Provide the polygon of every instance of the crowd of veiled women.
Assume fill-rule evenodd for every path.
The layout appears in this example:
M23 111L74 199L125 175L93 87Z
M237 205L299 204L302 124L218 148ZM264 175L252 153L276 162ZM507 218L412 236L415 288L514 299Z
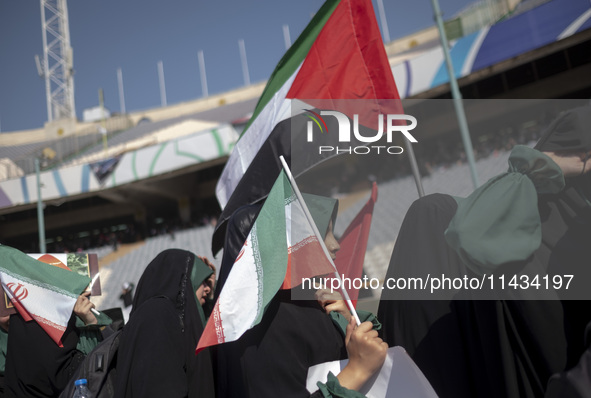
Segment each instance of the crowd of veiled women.
M361 396L356 392L384 363L387 347L374 328L378 323L369 321L356 326L343 301L319 293L309 300L292 300L290 291L279 292L270 303L261 323L249 331L238 341L194 354L205 325L207 308L215 282L215 268L207 259L185 250L170 249L162 252L146 267L137 286L128 323L123 328L119 343L113 397L129 397L302 396L322 397L341 396ZM84 294L79 300L84 302L84 309L76 308L67 331L63 338L64 347L58 347L35 322L25 322L19 314L12 315L11 320L5 380L5 397L54 397L74 381L77 369L85 355L78 346L87 325L99 326L90 310L94 307ZM320 383L319 390L310 395L306 388L306 374L310 366L320 363L349 357L349 364L337 375L330 375L326 383ZM333 259L340 246L331 231L336 215L336 201L327 199L333 208L323 220L316 221L326 233L325 243ZM232 265L238 252L226 250L224 265ZM224 358L231 358L231 364L220 365ZM86 325L74 323L81 317ZM363 318L374 319L369 313Z
M382 297L377 317L383 322L383 338L391 345L401 345L406 349L441 397L591 397L591 304L588 293L591 260L591 162L587 162L591 151L591 109L587 106L563 113L548 127L534 149L516 145L511 154L509 171L490 180L466 198L437 194L424 197L414 203L407 213L394 248L386 277L437 275L481 277L487 275L498 282L502 276L508 282L515 276L541 280L546 274L550 277L572 275L572 285L559 289L523 285L517 289L496 285L495 297L479 297L480 292L470 292L437 300L396 300L394 292L387 290Z
M360 397L359 389L383 364L387 346L403 346L441 397L591 397L591 302L559 290L543 297L515 294L480 300L468 295L435 300L402 300L386 289L380 301L378 319L356 326L343 300L319 296L293 301L289 291L279 291L268 305L261 322L236 341L209 348L195 355L195 348L205 326L211 303L219 294L261 205L244 206L234 213L228 224L222 262L214 292L215 268L205 259L187 251L174 249L162 252L148 265L137 286L129 321L124 327L120 343L114 397ZM551 275L573 274L579 289L587 285L591 260L591 164L586 164L591 150L591 122L588 108L561 115L548 129L535 149L518 146L512 152L509 171L487 182L466 199L438 194L422 197L410 207L398 235L386 277L413 277L425 273L474 276L541 272ZM58 397L89 349L108 328L89 312L93 305L82 295L63 340L65 347L59 347L33 322L26 322L17 314L10 319L4 395L8 397ZM338 376L330 374L312 395L306 388L306 376L309 366L349 357L349 363ZM315 220L321 231L326 231L325 242L332 256L340 248L331 231L336 211L326 220Z

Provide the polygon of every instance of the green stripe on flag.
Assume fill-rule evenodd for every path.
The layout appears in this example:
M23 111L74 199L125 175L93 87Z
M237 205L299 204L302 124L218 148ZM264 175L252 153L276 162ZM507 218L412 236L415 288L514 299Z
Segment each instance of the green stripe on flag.
M241 137L275 94L295 72L305 59L316 38L333 12L340 2L340 0L330 0L325 2L318 12L314 16L302 33L280 60L272 74L259 100L251 118L242 133Z
M292 195L291 185L282 171L265 202L255 223L257 247L255 258L259 255L262 266L262 276L259 280L259 301L262 297L262 305L257 310L257 316L253 324L255 325L259 323L267 306L281 286L285 277L288 259L285 211L285 200ZM262 290L260 284L261 279L263 281ZM253 241L256 239L253 234ZM257 263L257 273L259 268Z
M257 234L258 230L256 222L253 226L251 233L251 240L250 242L252 246L254 266L255 266L255 271L257 275L257 290L259 293L257 297L256 310L256 316L254 322L250 327L252 327L260 322L262 315L264 311L264 303L263 294L260 294L265 291L264 281L264 277L265 277L259 244L258 245L259 240Z
M0 266L0 272L3 272L12 277L20 280L26 283L70 297L76 298L86 288L92 279L74 272L65 270L39 261L16 249L6 246L0 246L0 257L2 260Z
M34 279L28 277L22 274L18 274L7 269L3 267L0 267L0 272L4 273L27 284L36 286L46 290L49 290L62 295L74 298L77 298L79 295L60 288L56 286Z

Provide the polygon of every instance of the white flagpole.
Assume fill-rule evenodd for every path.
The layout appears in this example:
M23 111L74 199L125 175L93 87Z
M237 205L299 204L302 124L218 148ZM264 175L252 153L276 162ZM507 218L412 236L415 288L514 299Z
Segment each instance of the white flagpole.
M166 105L167 107L166 93L164 76L163 65L162 61L158 61L157 67L158 65L159 84L160 88L161 106L165 107Z
M201 49L198 53L198 57L199 65L200 75L202 90L202 94L203 98L208 97L208 89L206 76L206 72L204 58L204 54L202 50Z
M405 140L405 148L408 153L409 157L409 161L411 166L411 170L414 178L418 193L419 197L425 196L424 190L418 166L413 148L411 143L407 140ZM378 0L378 8L383 35L384 44L388 44L391 40L386 16L384 7L383 0Z
M384 42L386 44L390 42L390 35L387 20L385 14L384 6L383 4L383 0L378 0L378 9L380 17L380 19L382 27Z
M286 23L284 26L283 24L283 30L284 42L286 50L288 50L291 46L291 41L290 36L289 27Z
M120 110L121 114L124 115L126 114L125 100L124 97L124 90L123 86L122 69L120 68L117 69L118 87L119 94Z
M349 296L342 282L342 279L336 267L324 242L324 238L320 233L311 215L288 166L283 156L279 157L296 195L301 204L307 219L315 234L322 248L325 255L334 269L336 276L340 283L339 283L343 297L358 326L361 322Z
M239 47L241 59L241 61L243 73L244 82L245 86L251 85L250 84L250 78L247 61L245 46L244 40L240 38L239 43Z
M435 18L439 33L439 36L442 48L449 78L450 87L457 119L469 168L471 175L473 185L475 189L479 187L478 175L476 170L472 144L467 121L463 104L462 97L455 74L449 48L449 44L442 20L442 13L440 9L438 0L431 0Z

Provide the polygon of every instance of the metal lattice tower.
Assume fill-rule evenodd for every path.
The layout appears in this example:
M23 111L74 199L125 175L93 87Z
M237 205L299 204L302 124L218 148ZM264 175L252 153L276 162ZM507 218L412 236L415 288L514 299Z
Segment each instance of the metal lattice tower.
M45 79L48 117L49 122L65 118L75 118L74 88L73 75L73 53L70 44L69 24L66 0L40 0L44 56L42 64L37 57L37 65L40 76Z

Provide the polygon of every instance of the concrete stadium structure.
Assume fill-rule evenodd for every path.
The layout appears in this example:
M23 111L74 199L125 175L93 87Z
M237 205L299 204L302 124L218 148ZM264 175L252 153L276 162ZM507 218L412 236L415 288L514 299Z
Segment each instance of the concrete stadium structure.
M35 180L31 174L33 158L41 158L46 179L42 180L46 190L55 190L54 194L44 194L46 235L53 249L58 242L74 241L78 244L100 234L111 234L133 227L136 235L145 238L168 223L196 226L204 216L215 217L219 210L214 194L215 185L232 147L232 143L226 143L210 156L191 155L194 161L177 167L143 175L136 169L140 163L129 163L127 172L135 175L118 183L97 180L93 183L89 165L102 166L106 159L118 158L120 168L127 156L139 157L152 150L159 154L187 137L210 135L218 141L217 128L228 127L228 140L236 139L245 119L254 108L265 83L259 83L241 89L179 104L120 115L102 122L80 123L74 120L57 120L37 130L0 134L0 242L31 252L38 250ZM500 22L475 31L452 41L452 56L463 98L476 100L545 99L579 99L583 102L591 97L591 26L588 2L580 0L535 1L536 7L528 8L522 3ZM442 53L433 28L387 44L386 48L401 96L419 102L425 99L451 99L447 75L442 72ZM457 144L460 140L453 123L442 123L441 119L433 118L426 122L422 139L426 146L438 147L443 140ZM491 139L491 126L500 114L472 109L471 114L479 117L471 132L473 142ZM520 112L523 117L514 123L523 123L526 106L499 110L505 116ZM428 152L421 153L420 144L417 150L422 169L429 168ZM107 128L109 149L104 150L99 127ZM69 188L66 179L76 173L74 179L83 181L81 187ZM540 117L532 110L531 120ZM84 184L84 175L92 180ZM9 190L19 192L10 197Z

